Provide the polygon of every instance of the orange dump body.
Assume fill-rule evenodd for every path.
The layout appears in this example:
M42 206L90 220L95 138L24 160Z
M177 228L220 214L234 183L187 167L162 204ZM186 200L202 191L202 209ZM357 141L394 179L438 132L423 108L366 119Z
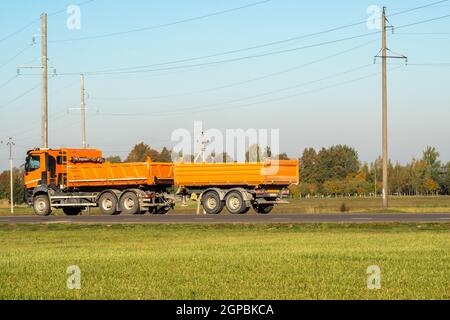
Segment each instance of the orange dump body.
M236 186L243 185L250 186L273 185L283 185L298 184L299 180L298 161L294 160L269 160L264 162L254 163L181 163L175 164L174 178L176 185L188 187L197 186Z
M154 163L150 161L139 163L98 163L100 164L84 163L72 164L67 167L67 187L102 186L124 186L145 185L149 186L173 183L173 165L168 163Z

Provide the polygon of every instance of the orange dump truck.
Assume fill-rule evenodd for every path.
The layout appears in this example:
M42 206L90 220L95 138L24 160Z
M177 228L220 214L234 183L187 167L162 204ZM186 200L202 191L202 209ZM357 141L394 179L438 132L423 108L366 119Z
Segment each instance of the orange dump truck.
M173 165L166 163L155 163L150 161L135 163L114 163L104 162L101 150L83 149L64 149L52 150L36 149L28 152L25 165L25 175L24 179L27 203L33 206L35 213L39 215L50 215L52 208L60 208L68 215L79 215L83 209L90 207L99 207L102 214L116 214L120 213L135 214L143 213L147 211L154 213L165 213L173 207L174 202L166 197L167 189L173 185Z
M214 164L156 163L149 159L145 162L125 163L110 163L104 161L101 150L89 149L46 149L37 149L29 151L26 158L24 183L26 200L29 205L33 206L35 213L39 215L49 215L53 208L63 210L66 215L79 215L83 209L97 206L102 214L139 214L147 212L158 214L164 214L174 207L174 200L176 196L184 198L189 197L197 201L208 214L218 214L226 206L231 213L245 213L252 207L259 213L269 213L276 204L285 203L289 185L298 183L298 161L277 161L273 160L257 163L218 163ZM174 186L178 190L175 194L169 192Z

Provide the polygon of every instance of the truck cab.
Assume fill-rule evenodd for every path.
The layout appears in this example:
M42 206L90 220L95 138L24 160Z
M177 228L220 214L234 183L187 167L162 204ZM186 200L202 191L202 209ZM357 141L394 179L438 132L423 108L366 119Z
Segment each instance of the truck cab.
M148 211L157 214L167 213L173 206L173 201L166 199L166 189L173 184L173 163L154 163L149 158L146 162L126 163L114 163L105 162L101 150L93 149L36 149L28 151L25 163L25 174L24 179L26 203L32 207L37 215L46 216L50 214L53 209L62 209L66 215L78 215L85 209L89 207L99 207L101 214L136 214Z

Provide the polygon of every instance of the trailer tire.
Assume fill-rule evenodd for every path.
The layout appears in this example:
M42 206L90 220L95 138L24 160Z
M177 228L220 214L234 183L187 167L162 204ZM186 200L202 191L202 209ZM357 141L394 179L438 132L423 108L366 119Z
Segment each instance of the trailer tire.
M164 215L168 213L170 210L170 208L168 207L161 207L157 209L155 213L156 214Z
M129 191L123 194L120 198L120 207L123 213L131 215L140 213L141 211L139 203L139 199L135 192Z
M105 192L99 197L98 202L98 206L102 215L116 215L121 213L117 211L117 198L115 194L111 192Z
M80 214L82 210L82 208L76 207L64 207L62 209L65 215L70 216L76 216Z
M204 209L207 214L218 214L222 211L224 207L224 203L220 198L219 194L215 191L211 190L212 191L208 191L202 195L202 205Z
M50 215L51 211L50 201L48 196L44 194L40 194L42 195L38 195L33 198L33 207L35 214L36 214L40 216L46 216Z
M244 213L247 208L243 197L242 193L238 191L231 191L226 197L225 203L228 211L233 214L239 214Z
M274 205L272 204L260 204L262 205L258 205L254 206L254 210L259 214L267 214L271 212L274 207Z

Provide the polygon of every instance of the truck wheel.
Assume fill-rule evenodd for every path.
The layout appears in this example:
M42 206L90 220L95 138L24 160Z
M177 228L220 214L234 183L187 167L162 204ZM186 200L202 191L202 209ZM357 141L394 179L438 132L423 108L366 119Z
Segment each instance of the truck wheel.
M120 209L121 207L123 213L126 214L135 214L140 213L139 199L138 199L137 195L133 192L126 192L125 194L121 196L120 201Z
M99 201L98 199L98 204L101 214L106 215L115 215L120 213L117 210L117 200L116 196L112 193L110 192L106 192L100 196Z
M267 214L271 212L274 207L274 205L272 204L265 204L260 205L257 205L254 207L255 211L259 214Z
M50 215L51 211L51 208L49 199L47 195L39 195L33 198L33 207L35 214L39 215L40 216L46 216Z
M82 210L82 208L74 207L64 207L62 209L65 215L70 216L76 216L80 214Z
M223 201L220 200L220 198L219 194L215 191L207 191L202 197L202 205L207 214L219 214L223 209L224 205Z
M237 191L231 191L226 197L226 205L227 209L230 213L235 214L244 213L244 212L247 208L245 204L245 202L241 193Z
M244 214L248 212L250 209L250 207L246 207L243 209L244 210L240 212L240 214Z

